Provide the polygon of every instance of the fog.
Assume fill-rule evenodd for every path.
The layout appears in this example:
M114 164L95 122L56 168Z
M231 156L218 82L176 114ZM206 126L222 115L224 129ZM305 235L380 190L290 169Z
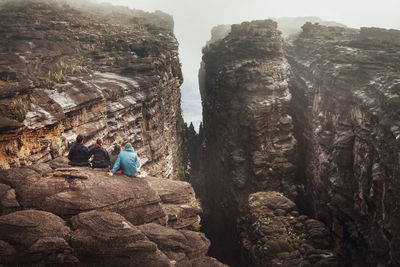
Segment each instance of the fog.
M170 14L174 17L175 25L175 33L180 45L179 52L183 70L184 82L182 86L182 107L185 121L198 126L201 120L201 103L198 88L197 75L201 58L201 48L210 37L210 31L212 27L221 24L231 24L245 21L275 17L317 16L324 20L333 21L345 24L350 27L358 28L364 26L370 26L386 28L400 29L400 19L398 13L400 6L399 0L319 0L233 0L161 0L95 0L95 2L107 2L117 5L122 5L147 11L161 10Z

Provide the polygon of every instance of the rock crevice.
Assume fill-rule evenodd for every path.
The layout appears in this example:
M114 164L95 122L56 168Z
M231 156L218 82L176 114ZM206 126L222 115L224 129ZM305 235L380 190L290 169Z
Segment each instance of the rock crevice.
M204 117L203 160L204 181L199 191L204 192L205 226L213 243L212 252L240 267L240 260L253 266L262 266L262 260L269 266L276 264L317 264L314 260L324 258L329 266L343 265L398 265L398 221L396 209L399 171L399 63L399 31L370 28L353 29L342 27L331 27L308 23L304 24L301 33L284 44L275 22L269 20L248 22L232 26L226 37L217 37L204 48L200 80ZM301 213L312 219L299 218L296 235L305 237L303 243L313 247L313 253L307 254L303 246L274 244L274 252L268 252L269 242L278 232L278 218L286 213L278 207L269 218L268 203L260 204L260 209L255 209L247 197L276 190L297 203ZM262 221L271 223L271 231L256 227ZM236 249L238 258L230 258L228 249ZM241 244L225 250L221 249L226 243ZM311 241L319 235L322 243ZM289 231L280 236L284 240ZM308 257L316 251L312 261ZM254 211L265 212L255 216ZM327 247L327 239L332 245Z

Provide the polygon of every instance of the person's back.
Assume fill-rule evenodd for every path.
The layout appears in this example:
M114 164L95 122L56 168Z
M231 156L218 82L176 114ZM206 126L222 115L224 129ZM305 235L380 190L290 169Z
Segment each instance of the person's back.
M102 148L102 141L101 139L97 139L96 145L92 148L91 148L89 152L89 156L90 158L93 154L93 158L91 162L91 166L94 168L108 168L109 166L110 160L109 155L107 151L103 146Z
M134 175L139 171L140 163L138 156L134 152L132 145L128 143L125 148L125 151L122 151L119 155L111 171L112 175L120 169L122 169L123 173L129 176L133 176Z
M110 154L110 166L113 167L118 157L120 152L121 152L121 147L119 145L115 145L113 150Z
M71 148L68 155L69 163L69 165L76 166L87 166L88 164L89 155L89 151L87 147L83 144L82 145L83 137L80 135L78 135L76 141L76 142Z

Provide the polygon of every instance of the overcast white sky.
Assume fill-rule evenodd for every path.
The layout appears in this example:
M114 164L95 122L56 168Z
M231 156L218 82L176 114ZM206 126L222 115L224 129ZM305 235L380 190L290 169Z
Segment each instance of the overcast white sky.
M345 24L350 27L358 28L364 26L400 29L400 0L94 0L98 2L109 2L115 5L122 5L147 11L161 10L170 14L174 17L175 25L175 33L180 45L180 59L183 67L184 83L182 87L182 105L185 121L193 121L196 126L201 120L201 105L198 90L197 74L202 55L201 48L210 37L210 31L212 27L221 24L231 24L246 21L276 17L317 16L324 20L334 21Z

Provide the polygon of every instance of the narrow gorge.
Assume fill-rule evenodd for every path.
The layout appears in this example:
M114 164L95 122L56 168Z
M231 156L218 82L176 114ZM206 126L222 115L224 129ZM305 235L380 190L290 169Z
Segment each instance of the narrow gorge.
M183 78L172 16L160 11L150 13L125 7L74 0L0 0L0 266L186 266L191 267L228 266L400 266L400 215L398 211L400 180L400 31L375 28L354 29L335 23L301 23L301 30L295 19L259 20L238 24L216 26L204 48L199 73L199 86L203 108L203 121L197 134L193 125L184 124L180 103ZM133 178L122 175L107 176L107 170L70 166L66 156L78 134L84 135L84 145L92 146L101 137L108 152L116 144L132 143L141 161L144 178Z
M232 25L231 31L213 30L215 35L203 50L203 62L199 74L203 108L202 172L204 176L199 178L205 212L203 220L205 228L212 242L211 254L234 266L399 266L398 198L400 153L400 71L400 31L371 28L352 29L343 27L329 27L306 22L299 34L284 41L275 21L265 20Z

